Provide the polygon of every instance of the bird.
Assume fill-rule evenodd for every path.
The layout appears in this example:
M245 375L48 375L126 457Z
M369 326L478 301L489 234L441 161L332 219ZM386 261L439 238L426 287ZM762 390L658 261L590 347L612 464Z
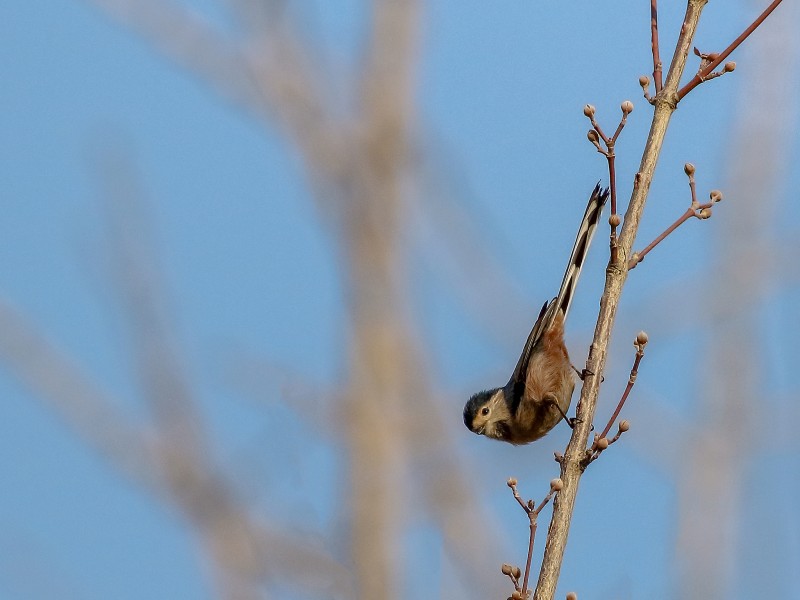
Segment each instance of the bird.
M587 252L609 194L608 189L601 189L599 182L592 192L576 238L559 292L553 300L545 302L527 340L513 373L505 386L482 391L472 395L464 407L463 417L466 427L474 433L515 445L523 445L541 438L566 416L574 389L576 369L572 366L564 341L564 325Z

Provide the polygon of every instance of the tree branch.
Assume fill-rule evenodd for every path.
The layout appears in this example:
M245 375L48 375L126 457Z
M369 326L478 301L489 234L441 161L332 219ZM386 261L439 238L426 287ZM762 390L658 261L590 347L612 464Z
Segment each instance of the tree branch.
M561 478L564 485L555 502L538 583L533 600L553 600L564 554L579 483L587 450L587 445L595 412L601 377L605 366L607 350L622 291L627 275L627 260L634 242L667 128L678 101L677 92L679 81L684 71L700 16L707 0L689 0L681 31L664 87L656 96L654 115L639 170L635 177L633 190L619 239L619 261L615 264L609 263L606 273L606 281L595 332L586 365L587 370L577 410L577 423L561 462Z
M708 76L760 25L783 0L774 0L730 45L717 56L700 69L696 75L684 86L678 92L678 100L682 99L693 89L708 79Z

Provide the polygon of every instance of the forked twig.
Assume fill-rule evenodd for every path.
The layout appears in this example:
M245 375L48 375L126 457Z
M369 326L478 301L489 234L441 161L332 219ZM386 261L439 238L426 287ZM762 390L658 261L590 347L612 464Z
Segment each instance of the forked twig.
M694 175L695 171L695 167L690 163L686 163L684 168L685 172L689 178L689 184L692 198L690 207L671 225L640 252L634 252L631 257L628 263L628 271L634 269L638 263L642 262L647 254L669 235L685 222L691 218L706 219L711 217L712 213L711 207L716 203L721 201L723 197L722 193L718 190L712 190L710 193L710 202L700 204L697 199Z
M537 518L542 509L547 505L557 492L561 490L563 486L562 480L558 478L551 480L549 492L537 507L533 499L524 502L518 491L516 478L508 478L507 484L515 499L528 516L530 525L530 532L526 564L522 585L518 582L522 573L519 567L506 564L502 565L501 572L510 578L516 589L510 598L517 600L523 600L527 598L529 593L528 584L531 567L532 555L537 525Z
M607 436L612 427L619 415L637 379L639 366L644 354L644 349L648 341L648 335L641 330L634 341L634 345L637 350L626 387L615 409L605 427L600 434L596 434L592 445L587 452L587 465L596 459L600 454L603 451L618 440L624 432L628 431L630 423L626 420L619 421L618 431L614 437L609 440Z
M617 194L615 160L615 145L618 138L627 121L628 115L632 112L634 107L631 101L625 100L621 105L622 117L613 135L609 137L604 133L594 117L596 110L594 106L587 104L584 108L584 114L590 121L592 127L587 134L588 140L594 145L598 152L604 155L608 162L610 188L611 214L609 218L609 224L611 228L610 238L611 260L612 264L617 264L618 258L618 245L617 228L622 221L617 211ZM601 139L605 148L600 145Z
M714 70L751 34L758 28L761 24L783 0L775 0L724 50L718 54L701 55L699 52L695 52L703 59L704 55L707 60L701 60L701 64L697 73L688 83L678 90L677 94L679 100L685 97L689 92L702 83L707 80L720 75L724 72L728 71L732 71L735 67L735 63L729 63L723 72L713 73ZM733 65L733 68L728 68L728 65Z

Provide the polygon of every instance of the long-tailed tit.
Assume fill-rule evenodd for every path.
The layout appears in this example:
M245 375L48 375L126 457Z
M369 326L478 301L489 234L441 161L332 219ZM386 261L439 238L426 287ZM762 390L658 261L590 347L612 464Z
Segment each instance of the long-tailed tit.
M601 190L599 183L592 193L576 239L560 289L556 298L543 306L510 379L505 386L476 393L466 403L463 414L465 425L474 433L517 445L529 443L544 436L562 419L569 408L575 384L575 374L564 341L564 325L586 254L608 194L608 190Z

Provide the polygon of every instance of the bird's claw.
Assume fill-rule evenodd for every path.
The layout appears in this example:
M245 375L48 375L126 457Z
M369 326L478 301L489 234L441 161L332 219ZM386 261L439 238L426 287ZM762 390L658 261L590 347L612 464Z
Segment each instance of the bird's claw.
M581 381L585 381L586 376L594 376L597 374L589 369L578 370L574 365L572 367ZM601 383L605 382L604 381L604 377L601 377Z

